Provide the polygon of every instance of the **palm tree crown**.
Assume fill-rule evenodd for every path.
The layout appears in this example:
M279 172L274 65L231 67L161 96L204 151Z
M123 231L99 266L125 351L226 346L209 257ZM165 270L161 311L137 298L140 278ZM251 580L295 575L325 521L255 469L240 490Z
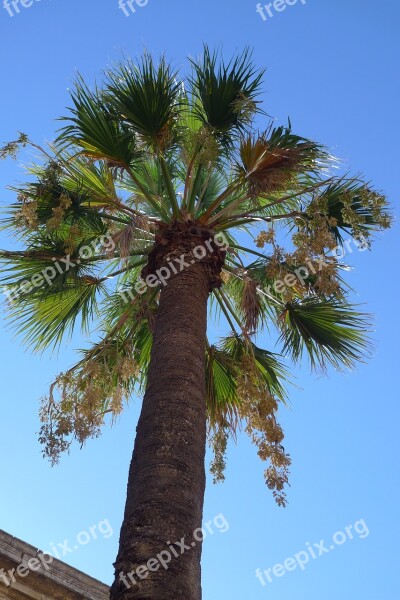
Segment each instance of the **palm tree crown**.
M152 341L152 331L163 282L161 269L202 245L208 254L200 257L212 272L210 315L227 323L227 336L218 342L208 341L206 351L209 436L216 455L211 467L215 479L222 479L227 438L242 424L256 445L261 459L267 461L266 481L279 504L284 504L290 458L282 446L283 432L276 418L278 403L286 401L284 354L297 361L307 353L314 368L324 368L328 363L348 369L368 351L368 319L349 303L347 289L341 276L346 269L337 252L348 235L368 247L374 232L390 225L386 199L358 177L332 175L333 160L321 145L293 133L291 125L275 128L260 107L259 97L263 73L254 68L249 51L226 63L206 47L200 60L191 60L191 74L184 80L163 58L158 64L147 54L137 63L129 60L107 72L103 86L90 89L80 76L71 94L72 106L58 138L48 151L40 149L24 135L2 148L3 156L14 155L19 145L33 145L44 157L28 168L31 180L16 190L18 200L10 207L2 225L16 234L20 250L1 252L3 280L14 325L36 351L59 344L78 322L86 334L96 328L102 333L69 371L60 375L43 401L41 438L45 453L54 463L75 438L82 444L89 437L98 435L108 413L114 417L122 411L124 400L145 387ZM255 335L266 326L278 332L281 356L257 345Z

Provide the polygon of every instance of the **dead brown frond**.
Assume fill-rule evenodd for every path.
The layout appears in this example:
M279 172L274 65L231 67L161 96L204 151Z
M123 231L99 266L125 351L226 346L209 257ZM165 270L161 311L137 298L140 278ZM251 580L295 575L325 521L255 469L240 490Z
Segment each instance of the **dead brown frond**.
M258 290L257 291L258 286L257 282L247 276L244 279L244 284L243 293L241 301L241 308L244 314L245 328L248 333L251 333L256 331L258 327L259 318L262 311L262 307Z
M277 143L275 139L267 139L264 134L259 137L250 136L242 140L240 151L241 163L237 167L238 172L247 183L249 188L249 195L255 197L286 189L296 177L298 173L306 170L311 167L316 155L316 147L312 142L304 141L294 143L290 138L290 144L281 140Z
M130 255L136 241L143 241L143 238L147 238L151 239L150 233L154 227L150 220L144 215L138 215L133 217L130 223L122 229L112 236L116 248L118 248L121 259L127 259Z

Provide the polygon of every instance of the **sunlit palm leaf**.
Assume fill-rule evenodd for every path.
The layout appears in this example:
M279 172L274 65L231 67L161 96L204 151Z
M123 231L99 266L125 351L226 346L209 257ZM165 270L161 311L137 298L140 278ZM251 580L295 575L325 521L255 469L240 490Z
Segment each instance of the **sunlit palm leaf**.
M125 167L131 165L140 155L136 147L134 132L121 122L111 111L103 94L96 88L94 92L90 91L80 76L76 83L75 89L71 94L74 105L70 110L72 115L61 119L72 123L63 128L58 141L76 146L82 149L81 152L95 159L103 159L113 164Z
M344 243L343 233L352 234L356 233L358 237L364 236L366 241L371 233L390 226L391 219L387 202L384 196L378 193L356 180L338 182L330 184L320 196L321 201L326 202L328 217L336 223L330 227L339 245Z
M78 319L81 323L82 330L87 332L90 324L96 314L96 295L99 288L95 280L84 277L70 277L64 282L62 291L53 286L45 293L19 302L15 305L11 305L11 319L18 335L22 335L25 343L37 351L59 345L64 336L70 336Z
M228 141L229 135L244 128L249 122L257 107L256 100L260 87L263 72L257 71L252 64L250 51L246 51L228 63L219 62L217 53L212 53L206 45L202 58L198 61L191 61L194 68L194 75L189 82L193 96L198 100L199 104L195 106L196 115L203 123L221 135L223 140Z
M288 381L288 374L287 370L280 361L280 356L263 349L259 347L242 336L236 335L232 335L221 341L221 346L228 356L239 365L245 356L249 356L254 358L254 363L259 377L264 382L270 393L284 402L286 394L284 383Z
M308 353L312 367L326 368L327 363L331 363L337 369L354 367L355 363L361 361L367 356L370 345L367 335L370 330L368 316L357 311L355 307L342 302L312 299L288 303L283 311L278 315L278 324L282 331L281 338L283 345L283 353L289 353L295 361L299 360L304 352Z
M237 405L238 403L236 378L237 372L237 366L228 354L215 346L212 346L207 349L206 356L206 376L207 398L207 407L211 424L223 420L233 424L237 419Z
M126 123L149 145L164 151L174 140L173 133L180 107L180 99L182 92L181 85L171 67L163 58L157 67L151 56L146 54L139 64L129 61L108 72L107 99L122 122Z

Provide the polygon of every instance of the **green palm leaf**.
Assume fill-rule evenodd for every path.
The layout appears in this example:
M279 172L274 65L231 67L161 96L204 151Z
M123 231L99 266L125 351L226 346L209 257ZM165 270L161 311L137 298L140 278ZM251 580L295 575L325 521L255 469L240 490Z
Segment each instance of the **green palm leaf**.
M138 65L130 61L108 72L107 99L122 122L127 124L135 133L139 134L143 142L155 148L163 151L174 142L174 131L180 108L182 89L176 74L163 58L157 67L151 56L146 54Z
M350 180L342 182L335 182L328 186L320 196L319 200L326 204L327 215L331 222L331 230L339 245L344 243L343 233L352 234L367 241L372 233L390 226L391 220L387 202L384 196L374 191L366 185L359 182Z
M308 353L313 368L319 367L325 369L327 363L331 363L337 369L354 367L355 363L363 360L368 353L370 346L367 337L370 327L367 315L358 312L354 306L342 302L330 300L307 299L300 301L295 301L287 304L284 310L278 316L277 322L282 332L283 353L289 353L295 361L299 360L304 352Z
M222 340L221 345L229 357L239 365L243 364L243 358L248 357L253 359L257 375L264 384L270 393L284 402L286 395L284 382L288 380L288 374L287 370L282 364L278 355L263 349L251 342L243 336L232 335Z
M228 353L227 353L215 346L209 346L206 353L206 375L207 397L207 405L211 424L222 421L226 421L231 423L235 423L237 419L237 406L238 402L236 378L237 366Z
M58 140L63 143L81 148L81 153L96 159L103 159L114 165L125 167L129 166L141 155L137 149L134 132L118 119L112 112L105 96L96 88L94 92L90 91L80 76L75 84L75 89L71 94L74 106L70 110L72 115L61 119L72 123L63 128Z
M228 142L232 133L243 130L257 110L256 98L258 94L263 73L255 69L251 62L251 53L247 50L227 64L222 61L219 65L217 52L212 53L205 45L203 56L199 61L192 61L194 74L190 81L190 89L197 102L194 109L197 117L204 125L209 127L221 136L222 141Z
M62 290L55 288L51 288L44 294L31 295L11 307L11 321L16 330L17 334L22 335L25 343L30 346L36 351L40 351L50 347L59 345L64 337L71 335L78 317L81 322L81 327L84 332L88 331L90 323L96 315L96 308L97 302L96 295L100 287L96 280L86 276L82 277L70 275L63 283Z

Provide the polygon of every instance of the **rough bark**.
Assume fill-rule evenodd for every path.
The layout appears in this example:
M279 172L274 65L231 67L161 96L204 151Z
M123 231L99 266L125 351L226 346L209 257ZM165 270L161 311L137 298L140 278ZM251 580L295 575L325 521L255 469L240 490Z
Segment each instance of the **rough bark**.
M119 552L115 565L116 575L110 596L111 600L201 600L201 533L193 533L201 527L205 486L206 407L205 372L205 347L207 300L210 289L210 277L203 263L197 263L173 277L162 291L155 327L147 390L144 397L129 475L126 508L120 536ZM160 564L160 552L165 565ZM136 572L139 566L142 577Z

